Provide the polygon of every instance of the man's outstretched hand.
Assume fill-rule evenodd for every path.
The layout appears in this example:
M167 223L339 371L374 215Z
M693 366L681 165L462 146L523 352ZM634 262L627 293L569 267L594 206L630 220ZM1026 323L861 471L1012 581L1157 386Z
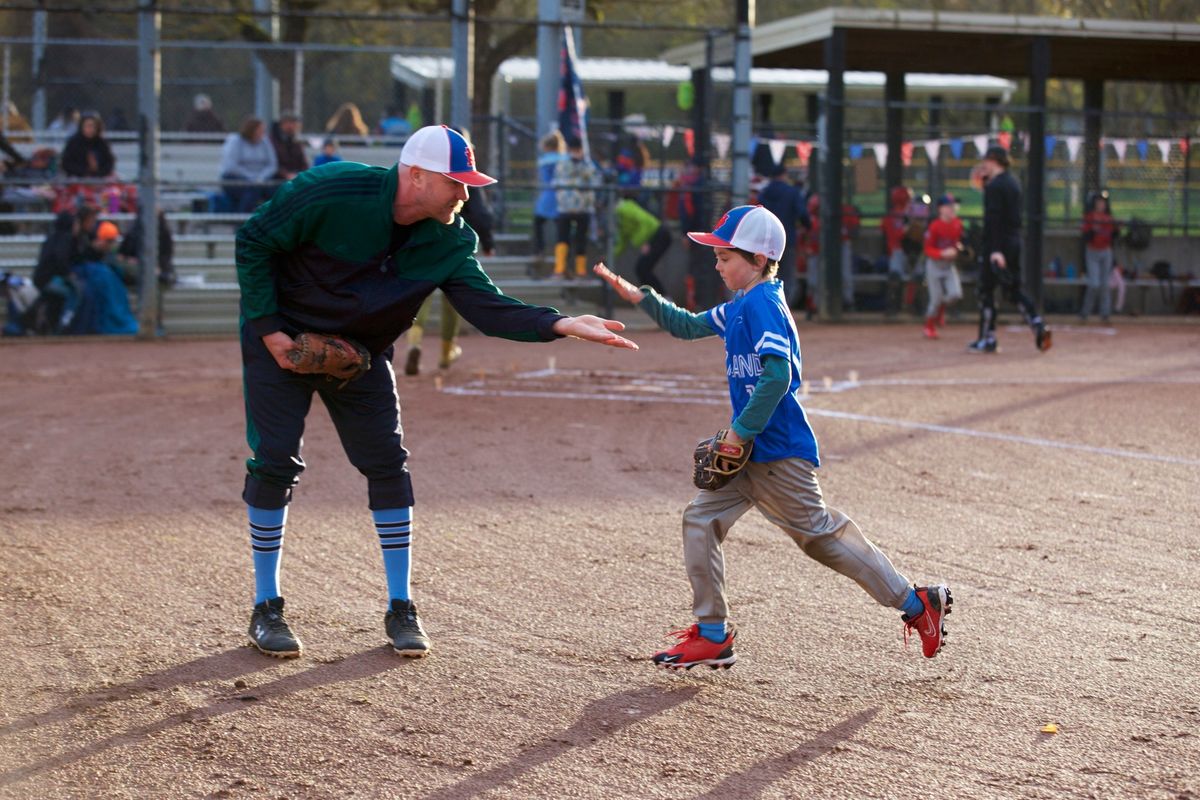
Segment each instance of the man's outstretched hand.
M615 333L624 330L625 325L619 321L606 319L593 315L581 315L560 319L552 328L556 334L583 339L614 347L636 350L640 349L636 343Z

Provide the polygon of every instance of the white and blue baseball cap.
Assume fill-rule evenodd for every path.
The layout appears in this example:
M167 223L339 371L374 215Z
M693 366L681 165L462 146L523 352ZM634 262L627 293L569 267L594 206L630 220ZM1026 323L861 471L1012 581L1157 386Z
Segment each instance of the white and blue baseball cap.
M782 223L772 212L760 205L746 205L733 208L722 217L712 232L690 232L686 235L693 241L703 245L722 248L736 248L750 253L766 255L769 261L778 261L782 255L786 242L786 234Z
M468 186L481 187L496 183L496 179L476 170L473 150L462 135L444 125L424 126L412 134L406 141L400 154L399 163L439 173Z

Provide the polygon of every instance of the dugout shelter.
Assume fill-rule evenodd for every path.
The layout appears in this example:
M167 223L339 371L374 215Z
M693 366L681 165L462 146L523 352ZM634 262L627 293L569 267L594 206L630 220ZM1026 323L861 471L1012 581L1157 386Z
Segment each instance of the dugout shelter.
M755 27L750 40L753 67L827 70L828 78L824 95L824 134L819 143L821 155L843 153L848 71L877 71L885 74L886 134L889 149L885 171L885 187L901 184L900 144L904 137L902 113L906 102L906 75L910 72L993 75L1028 81L1028 131L1031 142L1042 142L1047 131L1046 83L1051 77L1083 81L1085 192L1099 189L1104 85L1106 81L1195 82L1200 61L1200 24L1130 20L1066 18L957 12L828 8ZM1031 292L1041 301L1045 194L1045 151L1036 146L1029 148L1025 198L1025 276ZM821 158L822 253L838 253L840 226L837 216L843 197L841 158ZM713 43L695 42L664 52L663 60L700 69L707 63L726 65L734 60L732 36ZM830 259L824 259L820 301L821 315L835 320L841 316L841 272Z

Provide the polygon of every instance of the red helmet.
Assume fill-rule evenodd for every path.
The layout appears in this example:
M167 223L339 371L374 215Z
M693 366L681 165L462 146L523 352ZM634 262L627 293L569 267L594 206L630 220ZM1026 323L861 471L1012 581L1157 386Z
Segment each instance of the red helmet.
M901 186L897 186L892 189L890 193L890 202L893 207L907 205L912 199L912 193L907 187Z

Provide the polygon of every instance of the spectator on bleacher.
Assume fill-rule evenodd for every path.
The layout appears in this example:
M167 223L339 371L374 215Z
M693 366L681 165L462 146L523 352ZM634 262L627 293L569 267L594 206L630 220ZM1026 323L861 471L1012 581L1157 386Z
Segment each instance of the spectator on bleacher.
M1085 257L1087 286L1079 316L1084 321L1098 307L1102 322L1108 323L1112 308L1112 294L1109 287L1114 263L1112 245L1118 234L1118 227L1110 212L1109 202L1106 193L1097 193L1093 197L1082 223L1081 230L1085 245Z
M325 127L325 133L331 136L336 135L349 136L363 138L369 136L369 128L363 119L361 112L357 105L352 102L346 102L341 105L327 121Z
M314 158L313 163L314 167L321 166L325 164L344 160L338 150L338 140L331 136L323 140L320 151Z
M104 137L104 124L97 114L89 112L81 117L78 130L67 141L61 155L60 165L65 174L72 177L87 178L105 178L112 176L115 166L115 158L107 141Z
M304 149L304 143L299 137L301 123L299 118L293 111L285 110L272 128L271 143L275 151L277 163L275 178L281 181L287 181L309 168L309 162Z
M0 151L7 157L0 162L0 175L6 174L11 171L27 163L27 159L18 151L14 148L7 137L0 133Z
M212 100L207 94L199 93L193 97L193 108L189 113L184 124L184 131L199 133L223 133L226 129L223 122L212 109Z
M79 238L79 218L74 212L66 211L58 213L53 223L51 231L41 245L37 264L32 275L33 283L39 293L30 316L29 326L36 335L53 335L61 332L63 315L75 291L71 279L72 269L82 254Z
M21 113L14 102L9 100L5 108L5 116L3 131L10 141L32 142L32 127L30 123Z
M595 188L599 182L599 171L593 161L585 153L582 140L572 139L567 142L568 157L557 164L555 170L556 200L558 213L557 224L557 241L555 249L555 276L565 278L569 252L574 248L574 276L581 278L587 277L587 248L591 219L595 209L596 195Z
M554 183L555 169L558 163L566 158L564 140L558 129L549 133L540 140L540 153L538 159L538 170L539 192L534 209L534 241L535 273L540 277L542 273L542 265L546 248L546 228L555 226L558 213Z
M394 137L404 137L409 135L413 129L409 121L397 106L388 106L376 129L380 135Z
M136 334L139 327L130 306L127 288L136 278L136 269L129 260L115 252L120 235L117 225L109 220L97 224L80 262L73 268L73 276L79 289L79 302L71 318L67 333L75 334Z
M252 116L245 119L238 132L230 134L226 139L222 148L221 177L222 181L237 182L226 184L225 189L232 211L239 213L248 213L271 196L273 189L269 183L275 175L278 167L275 150L265 136L266 128L262 119Z
M65 137L72 135L77 131L80 117L79 111L75 108L71 106L64 106L58 115L47 125L47 130Z
M158 228L157 277L160 285L165 288L173 286L176 279L173 263L174 247L174 238L164 210L157 211ZM129 264L141 265L142 261L144 220L140 209L133 224L125 234L116 252L127 259Z

